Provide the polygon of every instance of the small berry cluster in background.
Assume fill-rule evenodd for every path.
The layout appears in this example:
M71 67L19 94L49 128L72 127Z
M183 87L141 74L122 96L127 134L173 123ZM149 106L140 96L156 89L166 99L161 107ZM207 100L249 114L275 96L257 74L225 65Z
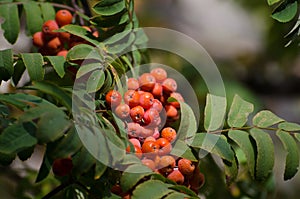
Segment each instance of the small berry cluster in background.
M36 32L33 36L33 42L34 46L38 47L39 51L42 55L52 55L63 56L65 57L69 49L76 45L87 42L85 40L77 36L71 34L67 32L57 32L58 29L66 25L71 24L73 19L73 15L67 10L63 9L56 12L55 20L49 20L44 23L40 32ZM81 26L91 33L96 37L98 37L98 32L96 31L92 32L91 28L87 26Z

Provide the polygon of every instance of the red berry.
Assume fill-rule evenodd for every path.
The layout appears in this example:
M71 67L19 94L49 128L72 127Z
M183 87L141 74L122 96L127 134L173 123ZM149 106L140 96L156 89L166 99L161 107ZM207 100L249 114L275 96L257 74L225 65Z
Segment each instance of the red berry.
M70 158L58 158L60 159L55 159L52 165L52 170L55 175L60 176L65 176L72 172L71 171L73 167L72 159Z
M183 184L184 182L184 177L180 171L178 170L174 170L166 177L169 179L174 181L178 184Z
M126 104L120 104L116 107L115 112L115 114L120 118L124 119L128 117L130 113L130 107Z
M135 138L132 138L128 140L134 145L139 147L140 149L141 147L141 145L139 140Z
M160 148L159 152L157 153L161 156L166 155L170 153L172 149L172 146L168 140L164 138L161 138L157 139L156 143L159 144Z
M133 90L128 90L124 95L124 99L125 103L129 105L130 107L134 107L139 105L140 95L137 91Z
M144 142L142 146L142 151L146 157L155 157L158 153L159 149L159 145L156 142L152 141L146 141L148 142Z
M172 172L175 166L176 166L176 162L174 158L173 157L169 155L164 155L166 156L162 156L159 160L158 166L159 168L160 173L161 173L165 176Z
M58 52L57 55L58 56L62 56L66 58L68 51L66 50L62 50Z
M132 122L130 123L128 123L127 126L127 132L130 138L131 137L139 137L141 134L143 126L142 128L140 125L140 124Z
M139 98L139 104L145 109L149 109L153 104L154 98L152 94L148 92L145 92L141 94Z
M59 33L53 31L60 29L59 28L59 27L56 21L54 20L49 20L45 22L42 27L42 32L47 35L50 36L57 36L58 34Z
M141 160L144 165L148 167L153 171L155 170L155 166L156 167L154 162L152 161L154 160L148 159L145 159Z
M170 97L174 98L178 101L168 103L170 104L176 108L180 108L180 103L178 102L184 102L184 99L180 93L174 92L170 94Z
M162 103L157 99L155 99L154 98L153 103L151 108L155 109L160 113L162 111L163 107Z
M120 104L122 100L121 94L118 91L114 90L110 90L106 95L106 101L110 106L114 107Z
M142 90L148 91L152 91L153 88L156 82L155 77L149 73L146 73L142 74L139 78L139 84Z
M139 89L139 83L137 79L133 78L129 78L127 81L127 89L130 90L135 90Z
M163 92L163 88L161 84L159 83L155 83L155 84L152 90L152 94L155 96L161 96Z
M190 160L183 158L179 160L178 163L178 168L180 172L184 175L188 176L192 175L195 169L195 166Z
M138 123L142 122L142 121L144 114L144 110L142 106L137 106L133 107L130 111L130 114L131 118L134 122L138 122Z
M161 120L160 121L160 116L157 110L155 109L147 109L149 110L145 111L143 119L143 123L144 125L153 126L157 126Z
M141 159L143 154L142 155L142 151L141 148L135 145L133 145L135 154L139 159ZM130 153L130 149L131 150L129 145L126 149L126 152Z
M44 46L45 42L44 41L44 37L42 32L36 32L33 36L33 44L38 47L40 47Z
M162 85L163 89L164 92L168 93L175 92L177 89L177 84L175 80L171 78L167 78L167 79L163 81Z
M170 105L166 105L165 108L167 117L173 118L177 116L178 115L178 111L177 110L174 106Z
M69 24L73 21L72 20L73 16L72 15L68 10L62 9L64 10L60 10L56 13L55 18L56 21L61 28L63 26Z
M154 68L156 69L152 69L150 73L150 74L154 76L157 82L161 82L165 80L167 77L167 72L162 68Z

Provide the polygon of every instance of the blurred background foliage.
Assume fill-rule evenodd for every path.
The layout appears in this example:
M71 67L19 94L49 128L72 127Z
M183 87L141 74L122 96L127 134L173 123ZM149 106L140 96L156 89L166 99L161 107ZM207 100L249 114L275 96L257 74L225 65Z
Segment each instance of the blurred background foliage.
M267 108L271 110L278 115L292 122L300 122L300 58L299 47L297 43L292 43L289 47L285 47L288 41L284 36L291 30L297 19L287 23L279 23L270 17L272 10L265 1L257 0L187 0L183 1L175 0L156 0L148 1L136 0L136 10L141 26L165 27L177 30L190 36L199 42L206 49L217 65L222 75L225 85L229 102L236 93L254 104L257 109ZM42 196L58 184L54 178L48 178L49 183L43 182L44 187L39 187L39 184L34 184L34 171L38 169L41 160L36 159L33 163L25 163L21 169L16 161L11 169L0 167L0 192L1 198L10 199L10 193L27 193L29 199L32 193L38 191ZM297 198L298 190L300 183L300 174L291 180L286 182L282 179L284 163L284 155L278 140L274 138L277 160L274 173L275 182L272 178L269 184L265 185L270 191L274 191L271 198ZM202 79L193 79L194 70L184 59L170 53L153 50L149 52L152 62L161 63L174 67L189 79L199 97L203 109L207 90L205 84ZM31 39L21 35L14 48L15 52L23 52L29 49ZM248 191L256 190L259 185L244 181L238 185ZM7 46L0 35L0 48L3 49ZM233 186L231 192L238 196L240 191ZM26 176L22 175L26 169ZM219 194L224 194L220 189Z

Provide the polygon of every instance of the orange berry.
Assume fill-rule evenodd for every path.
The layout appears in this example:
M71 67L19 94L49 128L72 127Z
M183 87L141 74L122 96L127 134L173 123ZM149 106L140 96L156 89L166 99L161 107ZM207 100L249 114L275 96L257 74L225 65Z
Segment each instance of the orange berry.
M72 159L68 157L69 158L63 158L55 159L52 165L52 169L53 173L57 176L65 176L72 172L71 171L73 167Z
M157 110L155 109L147 109L149 110L145 111L143 118L143 124L149 126L155 126L159 125L160 120L161 122L160 116Z
M143 140L148 137L153 135L153 129L149 128L141 127L140 139L141 137Z
M139 83L137 79L133 78L129 78L127 81L127 89L130 90L135 90L139 89Z
M139 146L137 147L141 148L141 145L139 140L135 138L132 138L128 140L135 146Z
M158 165L160 173L161 173L165 176L172 172L175 166L176 166L176 162L174 158L171 156L167 155L160 157L159 165Z
M142 120L144 115L144 111L143 107L139 106L134 106L136 107L131 108L130 113L131 119L135 122L136 122L140 123Z
M62 56L66 58L68 51L66 50L62 50L58 52L57 55L58 56Z
M42 32L37 32L33 34L33 39L32 37L33 43L34 45L38 47L40 47L44 46L45 42L44 41L44 37Z
M195 169L195 166L190 160L183 158L179 160L178 163L178 168L180 172L184 175L190 176L191 175L192 175Z
M160 113L162 111L163 107L162 103L157 99L155 99L154 98L153 103L151 108L155 109Z
M175 92L177 89L177 84L175 80L171 78L168 78L164 80L162 84L163 90L164 92L168 93Z
M159 140L158 138L156 142L160 147L160 151L159 149L158 155L162 156L165 155L169 154L171 152L172 148L172 146L169 141L165 138L159 138Z
M60 41L58 37L56 37L54 38L47 43L47 47L54 50L59 50L62 46Z
M178 112L176 108L172 105L166 105L165 108L167 117L173 118L177 116L178 114Z
M58 37L59 35L59 39L63 42L69 42L70 40L71 34L67 32L59 32Z
M126 104L120 104L116 107L115 112L115 113L119 118L124 119L128 117L130 113L130 107Z
M170 94L170 97L174 98L178 101L176 102L170 102L169 104L175 107L176 108L180 108L180 104L179 101L182 102L184 102L184 99L180 93L174 92Z
M156 82L155 77L149 73L146 73L142 74L139 78L139 84L142 90L148 91L152 91L153 88Z
M145 142L150 141L154 141L155 143L156 139L152 136L148 136L144 141Z
M184 177L180 171L178 170L174 170L166 177L171 180L172 180L178 184L183 184L184 182Z
M110 106L114 107L120 104L120 103L122 99L121 95L118 91L114 90L110 90L106 95L106 101Z
M60 29L59 28L59 27L56 21L54 20L49 20L45 22L42 27L42 32L47 35L49 36L53 36L53 37L58 35L58 33L53 31Z
M141 160L144 165L148 167L153 171L154 171L156 167L154 161L150 159L144 159L142 160Z
M151 70L150 74L154 76L157 82L161 82L165 80L167 77L167 72L162 68L155 68Z
M158 153L160 147L159 146L155 141L146 141L148 142L144 142L142 146L142 151L146 157L155 157Z
M124 95L124 99L125 103L129 105L130 107L134 107L139 105L140 95L137 91L133 90L130 90L126 91Z
M164 128L161 132L161 137L166 139L170 142L171 142L176 139L176 130L174 130L174 129L170 127L168 127Z
M95 31L91 34L95 37L98 38L99 36L99 32L97 31Z
M145 109L149 109L153 104L153 102L154 98L152 94L148 92L143 92L139 97L139 104Z
M135 154L139 159L141 159L143 154L142 155L142 151L141 148L135 145L133 145ZM126 152L130 153L131 150L129 145L126 149Z
M63 9L58 11L57 12L55 16L55 19L59 26L61 27L65 25L70 24L72 21L73 15L67 10Z
M127 133L129 137L134 137L132 138L139 137L141 134L143 126L142 128L140 125L140 124L132 122L130 123L128 123L127 126Z

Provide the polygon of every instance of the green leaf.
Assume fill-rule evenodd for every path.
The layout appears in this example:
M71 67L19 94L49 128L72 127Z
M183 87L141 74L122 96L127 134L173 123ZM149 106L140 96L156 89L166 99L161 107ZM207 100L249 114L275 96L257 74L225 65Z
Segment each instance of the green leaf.
M296 15L297 13L298 8L298 4L297 1L292 2L294 3L290 3L284 2L279 6L272 12L272 18L280 22L284 22L283 23L291 21Z
M127 167L122 176L121 175L120 184L121 186L123 191L125 192L129 190L135 186L140 180L152 174L152 172L148 167L141 164L135 164Z
M37 144L37 139L26 131L21 124L17 124L10 126L4 130L0 136L0 153L9 154L15 153L20 151L26 148L31 147Z
M197 122L193 111L189 105L184 102L179 102L180 104L181 115L181 119L179 128L177 132L177 139L185 140L186 138L195 136L196 133L198 128Z
M35 181L35 183L37 183L41 181L46 178L49 174L52 167L52 165L50 159L46 156L48 155L44 155L42 164L41 164L37 177Z
M32 81L36 81L43 80L45 72L43 67L44 63L42 55L39 53L23 53L22 52L21 57L28 71L30 77Z
M77 60L93 59L101 61L103 60L103 57L98 51L95 47L85 44L80 44L75 46L69 50L66 58L68 61Z
M166 199L183 199L188 198L188 195L182 193L176 192L171 192L170 194L163 198Z
M104 15L112 15L116 14L120 12L124 9L125 9L125 1L121 0L103 0L93 6L93 12L94 10L97 14Z
M274 163L274 145L271 138L269 134L268 134L262 130L255 128L250 130L250 134L254 139L256 143L257 154L256 161L256 167L255 176L257 180L262 181L268 178L271 173L273 169Z
M206 99L206 103L204 115L204 127L208 132L211 131L217 130L219 128L224 124L224 119L226 111L226 98L224 97L217 96L210 94L208 94Z
M95 173L95 179L99 179L105 172L107 168L107 166L99 161L96 162Z
M282 0L267 0L268 4L271 5L272 5Z
M194 155L190 147L182 140L177 140L175 144L172 149L171 154L176 156L179 157L185 158L190 160L193 161L197 161L197 159Z
M25 149L21 151L17 154L20 160L24 161L31 157L32 153L33 154L35 147L36 146L31 146L33 147L25 148Z
M248 168L250 173L253 178L255 177L255 153L248 133L244 131L236 130L230 130L228 134L229 138L233 140L241 149L245 155L246 156Z
M85 147L82 147L80 151L75 154L72 159L74 167L73 168L73 172L78 176L88 171L96 162L96 160L89 152Z
M3 17L4 19L4 23L1 24L1 28L4 32L4 36L10 44L14 44L17 41L18 35L20 31L20 24L19 19L18 8L16 4L3 4L1 5L0 6L0 18Z
M26 22L27 26L26 26L29 31L31 35L42 30L42 26L44 22L42 15L41 9L38 3L33 1L29 1L23 4L26 15Z
M59 77L63 78L65 74L64 63L65 65L65 58L62 56L45 56L45 59L48 60L53 67L56 72L59 76Z
M105 75L103 70L96 70L92 72L87 81L86 90L89 93L93 92L97 92L103 85L105 80Z
M233 162L230 163L226 161L223 161L224 165L224 170L226 177L226 181L227 185L229 185L235 181L238 175L238 163L236 158L234 158Z
M135 189L132 194L132 199L138 199L142 198L145 199L162 198L172 192L167 186L166 184L158 180L151 180L147 181L138 185Z
M295 133L294 135L296 139L300 142L300 134L299 133Z
M42 15L44 22L48 20L54 20L55 18L55 10L51 3L46 2L43 2L39 3Z
M103 69L102 65L98 63L93 63L89 64L86 64L81 66L77 72L76 74L76 78L79 78L87 74L93 72L91 71L99 70Z
M56 99L63 105L71 112L72 108L72 97L63 89L57 85L51 82L41 81L43 82L34 82L32 86L28 86L28 88L31 88L36 89L44 93L48 94L52 96Z
M279 129L283 129L282 130L291 132L292 131L300 131L300 125L295 123L287 122L283 122L279 124L278 127Z
M254 108L253 104L250 103L244 100L237 95L235 95L228 115L228 119L227 121L229 126L232 127L241 127L245 125L248 120L248 118L249 114L253 112Z
M129 34L124 38L120 40L119 39L116 43L112 44L106 46L108 52L112 54L119 54L126 50L127 48L131 47L135 39L135 35L132 33L130 34Z
M7 166L11 164L16 157L16 154L15 153L11 154L5 154L0 152L0 165Z
M68 24L70 25L66 25L60 28L61 30L66 31L72 34L82 38L87 41L96 46L101 48L102 46L99 41L96 40L94 36L93 36L91 32L90 32L84 28L78 25Z
M13 74L14 70L13 63L13 54L11 49L6 49L8 50L1 50L0 53L0 84L2 80L3 80L7 81Z
M298 171L299 163L299 154L298 147L295 140L294 139L290 134L281 130L280 130L276 132L277 137L280 139L284 147L284 148L287 152L286 160L285 165L284 180L288 180L295 176L295 175Z
M264 128L269 127L276 124L284 121L284 120L280 118L270 111L266 110L264 110L259 112L254 116L253 121L253 125L257 126L258 127Z
M80 139L74 127L73 127L69 129L69 130L61 139L56 141L57 142L49 143L48 143L47 147L48 147L52 150L49 150L48 155L50 157L53 159L67 157L71 156L78 151L82 146L81 140Z
M175 186L171 186L168 188L176 191L177 191L181 193L188 194L188 195L193 197L198 198L197 194L187 187L183 185L173 185Z
M206 151L206 152L210 152L217 155L223 159L224 159L230 162L234 161L234 154L229 143L221 136L223 135L218 135L206 133L197 133L192 139L191 137L192 142L190 146L196 148L202 149Z
M14 72L12 76L12 83L16 86L20 80L26 68L23 62L24 61L18 60L17 61L14 66Z

